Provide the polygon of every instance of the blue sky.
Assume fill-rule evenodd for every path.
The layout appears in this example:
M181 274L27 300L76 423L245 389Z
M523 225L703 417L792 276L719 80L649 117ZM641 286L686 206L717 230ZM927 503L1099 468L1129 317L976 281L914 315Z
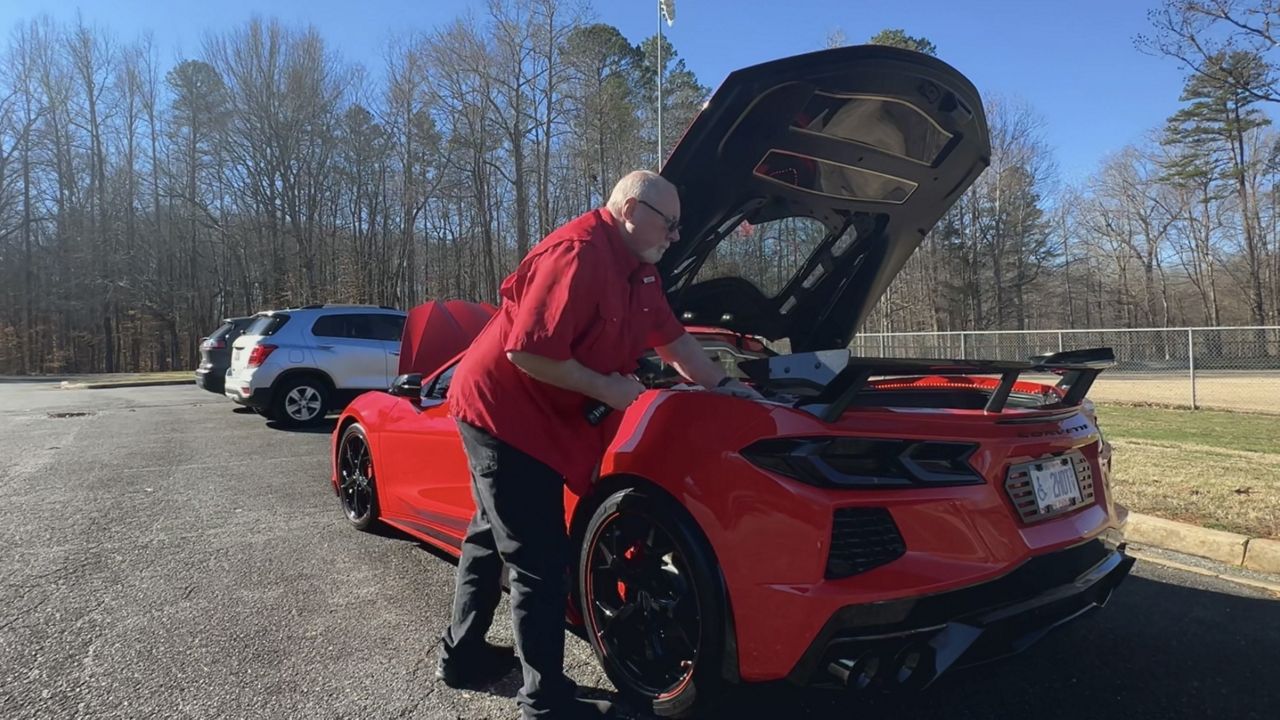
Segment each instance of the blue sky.
M1170 60L1144 55L1133 47L1133 36L1148 30L1146 15L1160 0L1076 0L1067 4L1040 0L784 0L677 0L677 23L664 31L704 84L715 87L731 69L819 48L830 30L842 28L849 42L861 42L882 28L895 27L933 40L941 57L969 76L984 95L1018 98L1030 104L1044 120L1044 136L1054 151L1065 182L1087 177L1106 155L1141 139L1177 109L1184 73ZM346 57L378 70L385 39L396 32L433 29L470 10L483 15L484 0L206 0L197 3L186 0L3 0L0 4L0 29L43 13L68 21L79 11L90 24L104 25L122 40L150 28L166 55L196 55L204 32L226 30L255 14L275 16L290 23L312 23ZM615 25L634 43L656 31L656 0L593 0L597 19Z

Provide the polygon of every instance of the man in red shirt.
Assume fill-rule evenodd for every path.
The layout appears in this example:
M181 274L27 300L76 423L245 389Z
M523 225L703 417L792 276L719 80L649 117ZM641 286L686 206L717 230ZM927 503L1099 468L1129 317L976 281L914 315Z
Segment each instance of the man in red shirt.
M585 495L609 440L604 429L589 423L584 413L596 400L623 411L645 388L629 375L639 356L650 347L686 378L705 387L751 396L756 393L725 375L673 316L654 265L679 234L680 203L675 187L655 173L637 170L617 183L606 206L584 214L551 233L528 254L501 287L502 306L468 350L455 373L448 393L469 462L476 508L462 548L451 627L446 631L437 675L452 687L474 685L501 677L514 665L511 650L493 646L484 641L500 597L500 573L504 563L510 568L511 602L515 640L523 666L524 683L517 699L525 718L596 718L610 715L610 704L577 699L574 684L563 674L565 577L569 554L564 518L563 488Z

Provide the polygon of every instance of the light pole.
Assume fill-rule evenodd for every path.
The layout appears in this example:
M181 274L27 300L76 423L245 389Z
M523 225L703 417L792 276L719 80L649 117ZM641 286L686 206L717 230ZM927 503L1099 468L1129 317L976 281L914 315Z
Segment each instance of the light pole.
M675 17L674 0L658 0L659 11L658 24L657 64L657 165L660 172L664 158L663 151L662 111L663 107L662 92L662 87L664 71L662 57L663 30L662 25L664 18L669 26L673 25Z

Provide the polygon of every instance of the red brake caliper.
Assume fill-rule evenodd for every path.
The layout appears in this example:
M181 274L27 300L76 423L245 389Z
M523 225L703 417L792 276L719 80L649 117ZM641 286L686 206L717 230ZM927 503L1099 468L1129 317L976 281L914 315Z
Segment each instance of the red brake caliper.
M623 552L624 561L633 561L639 554L639 549L633 545ZM627 587L625 583L620 579L617 583L617 590L620 598L626 601L627 599L626 593Z

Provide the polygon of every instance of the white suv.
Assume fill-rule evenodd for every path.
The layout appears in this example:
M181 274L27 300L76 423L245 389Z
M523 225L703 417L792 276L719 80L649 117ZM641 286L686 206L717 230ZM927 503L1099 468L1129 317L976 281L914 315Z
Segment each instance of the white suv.
M258 314L233 345L230 364L225 376L224 395L286 426L318 423L328 411L339 409L363 391L387 389L397 373L405 312L391 308L361 305L313 305Z

